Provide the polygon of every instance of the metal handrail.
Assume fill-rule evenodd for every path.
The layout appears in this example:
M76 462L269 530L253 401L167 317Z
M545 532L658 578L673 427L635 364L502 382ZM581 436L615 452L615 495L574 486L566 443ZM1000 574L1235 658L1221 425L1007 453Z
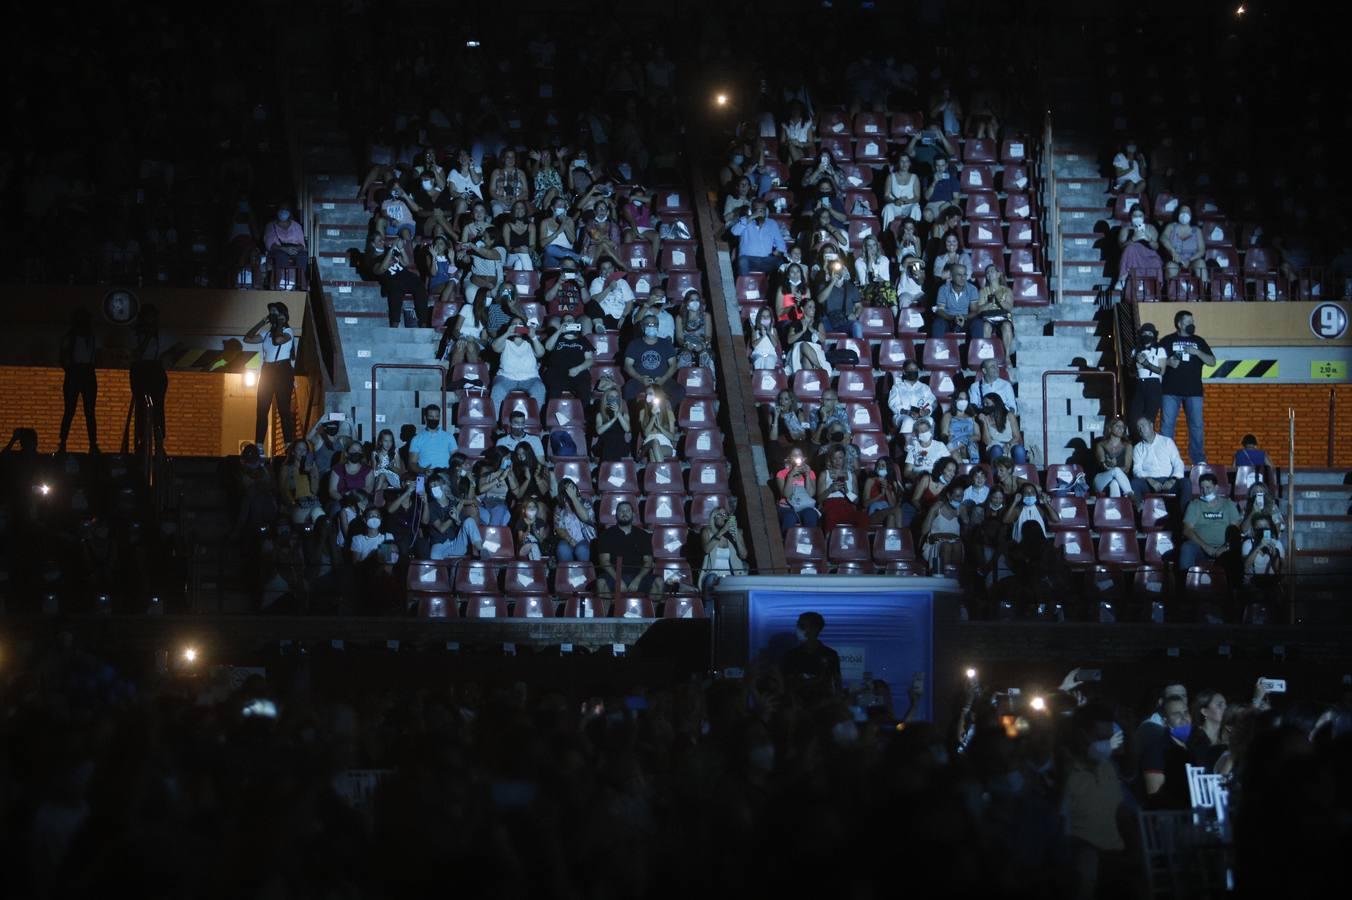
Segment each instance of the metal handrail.
M1287 591L1287 605L1291 624L1296 624L1296 593L1298 546L1295 524L1296 487L1295 482L1296 439L1295 434L1295 407L1288 407L1288 477L1285 508L1286 512L1286 533L1289 537L1289 544L1283 565Z
M447 407L446 368L440 365L432 364L411 364L377 363L372 366L371 373L371 412L372 436L378 434L376 413L378 384L377 371L383 369L434 370L438 372L440 376L438 380L440 384L442 421L446 422Z
M1117 385L1118 381L1116 373L1110 371L1094 370L1072 370L1052 370L1044 371L1041 376L1042 396L1042 439L1043 465L1049 464L1047 448L1049 431L1048 424L1049 412L1047 390L1048 378L1056 376L1065 377L1072 376L1078 378L1107 378L1111 380L1112 414L1116 417L1119 413Z

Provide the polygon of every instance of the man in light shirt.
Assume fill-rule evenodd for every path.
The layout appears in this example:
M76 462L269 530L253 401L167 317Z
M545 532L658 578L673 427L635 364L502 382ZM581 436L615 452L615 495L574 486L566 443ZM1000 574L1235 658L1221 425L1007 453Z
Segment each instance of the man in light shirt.
M944 458L951 456L951 452L945 443L935 438L932 424L927 420L920 420L915 423L914 433L916 440L907 448L903 471L906 479L912 479L921 473L930 473L937 462Z
M758 199L752 203L749 217L743 207L741 218L730 227L730 233L738 239L738 252L734 273L739 276L755 273L773 273L782 261L786 250L786 245L778 222L768 218L768 208L766 202Z
M920 380L920 368L914 360L908 360L905 364L900 378L894 379L887 401L896 423L900 434L910 434L918 421L926 421L933 425L933 412L937 405L937 400L930 387Z
M982 407L986 394L996 394L1002 399L1008 412L1017 414L1017 406L1013 383L999 376L999 362L993 358L982 361L980 377L970 385L968 392L969 402L976 407Z
M442 429L442 407L438 404L430 404L423 408L423 420L425 428L414 437L409 445L408 466L414 473L424 474L449 467L451 454L457 450L457 443L450 431Z
M1138 498L1148 494L1172 494L1177 496L1181 507L1186 507L1191 498L1191 483L1187 477L1178 448L1172 439L1156 433L1151 422L1143 417L1135 422L1141 439L1133 448L1133 470L1131 478L1133 491Z
M607 258L598 263L598 275L589 286L590 300L586 306L586 311L593 321L597 331L621 329L632 312L635 298L632 288L623 277L613 277L617 270L614 261Z

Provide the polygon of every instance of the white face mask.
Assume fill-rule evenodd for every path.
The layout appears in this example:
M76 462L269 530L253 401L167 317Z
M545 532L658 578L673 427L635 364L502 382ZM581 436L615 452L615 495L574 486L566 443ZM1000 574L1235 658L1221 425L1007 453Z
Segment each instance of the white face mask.
M370 517L365 521L370 529L378 529L381 524L381 519L377 517Z
M1215 491L1207 491L1202 494L1202 499L1206 502L1211 502L1215 500L1217 495Z
M524 514L526 521L533 521L537 516L537 510L533 509L527 509Z
M595 222L605 224L608 220L608 213L602 212L598 212L595 217Z
M1143 225L1144 221L1143 217L1139 216L1135 216L1131 219L1133 226L1139 227Z
M434 499L438 501L443 501L445 498L445 489L438 485L431 488L431 493Z
M1178 220L1179 224L1186 226L1190 224L1192 220L1191 213L1180 213Z
M932 440L932 433L928 431L917 433L917 439L921 444L928 445Z
M969 402L966 398L958 398L955 403L956 409L960 412L964 412L968 408Z
M433 181L425 179L421 181L421 185L424 191L430 191L434 188L434 183Z

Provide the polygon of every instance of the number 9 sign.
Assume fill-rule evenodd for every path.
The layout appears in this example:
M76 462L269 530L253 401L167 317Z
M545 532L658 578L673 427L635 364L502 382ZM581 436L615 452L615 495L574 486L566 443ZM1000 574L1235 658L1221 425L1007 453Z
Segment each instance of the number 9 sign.
M1348 324L1348 316L1346 311L1339 305L1332 303L1322 303L1311 312L1310 325L1312 331L1316 337L1326 340L1338 340L1346 333Z

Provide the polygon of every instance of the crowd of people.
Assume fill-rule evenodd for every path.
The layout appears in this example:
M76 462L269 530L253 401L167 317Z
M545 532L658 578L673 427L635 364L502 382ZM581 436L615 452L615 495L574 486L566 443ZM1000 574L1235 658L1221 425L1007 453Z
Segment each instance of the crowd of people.
M137 676L71 638L6 646L2 696L9 712L0 728L0 811L11 837L0 850L13 896L67 896L100 886L167 898L265 892L273 896L390 896L445 882L448 866L462 889L504 896L670 896L674 890L721 896L835 890L871 898L894 886L898 865L927 871L939 896L1139 897L1146 883L1138 818L1191 808L1186 766L1220 774L1229 792L1230 839L1215 830L1215 811L1202 810L1192 838L1174 837L1168 866L1179 890L1196 897L1201 867L1213 866L1213 886L1231 869L1241 897L1273 889L1314 894L1346 839L1348 705L1315 686L1290 684L1290 693L1223 693L1173 684L1153 692L1143 709L1119 701L1084 669L1035 702L969 680L954 690L953 718L930 723L907 713L924 697L923 679L911 684L909 698L892 698L885 682L840 683L825 631L809 612L801 642L781 659L759 661L744 678L581 690L459 678L385 690L358 678L345 688L305 671L232 680L206 672L187 678ZM1223 854L1207 863L1208 843Z

